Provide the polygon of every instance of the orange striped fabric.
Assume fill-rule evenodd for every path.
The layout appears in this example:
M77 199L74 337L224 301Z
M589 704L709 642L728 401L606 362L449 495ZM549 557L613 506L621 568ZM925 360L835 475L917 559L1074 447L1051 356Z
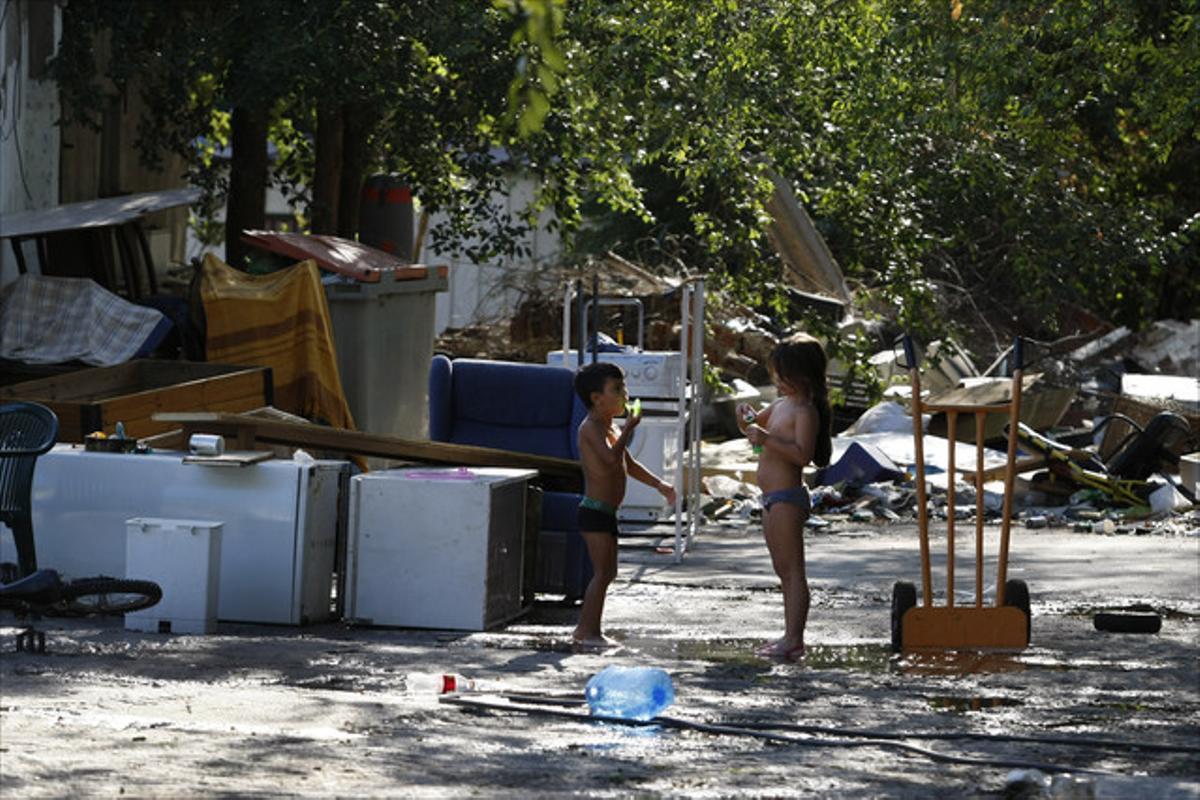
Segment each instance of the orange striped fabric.
M268 275L250 275L233 269L210 253L204 259L201 292L207 322L206 349L208 361L237 365L270 367L273 373L275 406L313 421L351 430L355 428L339 375L329 310L316 263L310 259Z

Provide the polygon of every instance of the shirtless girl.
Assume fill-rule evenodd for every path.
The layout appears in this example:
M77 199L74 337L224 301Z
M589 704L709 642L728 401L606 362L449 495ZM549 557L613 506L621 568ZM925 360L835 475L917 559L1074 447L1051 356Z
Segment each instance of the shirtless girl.
M776 574L780 578L784 604L784 636L755 650L757 655L788 659L798 658L804 654L804 633L811 596L805 570L803 528L812 506L801 472L806 464L828 465L831 454L831 417L826 384L827 357L819 341L805 334L797 334L778 344L769 357L768 368L779 398L758 412L745 403L737 407L739 426L753 445L761 448L756 478L762 493L764 535Z

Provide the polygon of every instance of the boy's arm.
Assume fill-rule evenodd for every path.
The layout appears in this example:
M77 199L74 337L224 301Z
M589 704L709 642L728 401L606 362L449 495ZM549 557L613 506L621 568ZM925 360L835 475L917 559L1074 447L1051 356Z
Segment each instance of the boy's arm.
M580 430L579 439L581 457L594 462L607 471L620 469L627 445L633 434L636 423L631 425L627 423L615 441L610 444L604 431L596 424L586 421Z
M631 453L625 452L625 461L628 475L658 491L671 503L675 503L675 491L674 487L662 480L634 458Z

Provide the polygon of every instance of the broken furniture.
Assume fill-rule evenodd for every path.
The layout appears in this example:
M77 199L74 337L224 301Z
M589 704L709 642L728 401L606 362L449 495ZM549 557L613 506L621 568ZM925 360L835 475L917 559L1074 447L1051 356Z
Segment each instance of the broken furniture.
M312 463L277 459L235 468L184 464L185 452L158 452L145 454L88 452L82 446L61 444L39 458L32 486L32 518L40 560L66 575L127 576L127 521L136 518L197 519L223 523L220 559L218 618L222 620L292 625L328 620L332 615L330 602L339 516L338 501L341 484L348 479L349 466L345 461L319 460ZM0 539L0 560L12 560L7 539Z
M183 188L112 197L0 215L0 237L9 239L20 275L30 273L30 254L37 258L35 274L92 279L105 289L135 301L147 300L159 291L151 247L140 222L146 215L190 204L200 197L200 189Z
M427 432L425 391L433 349L436 294L447 290L447 268L416 265L374 247L339 237L249 230L242 237L247 243L300 260L313 259L319 267L332 273L322 279L332 326L338 372L356 428L363 431L406 438L424 438Z
M431 441L477 446L549 456L578 463L577 429L587 413L573 388L574 371L556 366L470 359L453 360L438 354L431 363L429 382L429 428ZM580 597L591 578L592 566L578 528L577 511L581 498L581 486L568 491L548 489L543 494L541 523L536 545L534 591Z
M1076 396L1076 389L1052 385L1041 373L1024 375L1022 387L1021 421L1036 431L1046 430L1058 424ZM1003 378L978 377L961 379L959 385L927 397L927 409L931 406L992 405L1009 403L1011 395L1011 381ZM987 418L982 434L984 442L1004 438L1006 421L997 415ZM972 419L964 415L957 418L956 440L964 442L976 442L976 433ZM929 434L946 435L949 414L934 412L929 425Z
M1028 588L1022 580L1007 580L1010 522L1012 512L1022 383L1022 341L1019 337L1014 341L1012 383L1008 402L994 405L955 404L947 405L924 404L921 398L919 364L913 340L906 335L903 340L905 363L911 373L917 500L922 578L922 602L918 606L915 586L909 582L897 582L893 588L891 619L892 650L937 649L1022 648L1028 646L1030 635L1030 612ZM1008 444L994 606L984 606L984 528L983 449L978 446L975 476L975 601L972 607L955 605L955 480L947 483L947 548L945 605L934 606L933 593L921 415L926 411L948 415L948 461L953 465L958 415L973 415L977 442L983 442L987 414L1006 414L1008 418Z
M521 614L527 484L537 473L531 470L484 467L421 467L376 471L352 478L348 514L344 617L357 624L481 631L506 623Z
M273 382L271 369L213 363L141 359L114 366L85 369L41 379L0 387L0 400L19 399L35 401L49 407L59 418L59 440L65 442L83 442L85 436L95 431L113 432L116 422L122 422L127 436L134 438L146 437L169 430L171 425L153 420L154 413L176 411L243 411L273 404Z

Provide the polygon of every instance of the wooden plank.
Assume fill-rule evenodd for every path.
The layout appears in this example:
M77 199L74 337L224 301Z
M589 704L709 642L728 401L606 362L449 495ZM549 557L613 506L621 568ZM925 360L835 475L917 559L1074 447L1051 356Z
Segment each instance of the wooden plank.
M112 393L119 389L130 385L133 369L126 364L117 367L85 369L41 379L12 384L0 389L0 396L11 398L34 400L80 400L87 401L96 396Z
M185 432L205 432L238 438L251 431L258 442L319 449L363 456L418 462L464 466L490 466L535 469L544 474L558 479L577 489L582 487L582 470L578 461L491 448L409 439L314 425L285 422L246 415L208 412L192 413L155 413L154 421L184 428Z
M1044 456L1038 455L1018 459L1015 464L1015 472L1020 473L1042 468L1047 465L1048 461ZM982 470L983 481L987 482L1002 479L1006 469L1006 464ZM964 481L975 482L975 471L963 471L959 473Z
M207 466L240 467L262 462L274 458L274 454L268 451L230 451L217 455L188 455L183 458L183 464L195 464Z

